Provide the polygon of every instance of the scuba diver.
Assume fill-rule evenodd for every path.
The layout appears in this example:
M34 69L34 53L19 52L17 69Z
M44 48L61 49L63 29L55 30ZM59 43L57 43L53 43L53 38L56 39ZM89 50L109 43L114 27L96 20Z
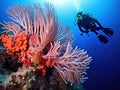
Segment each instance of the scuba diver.
M108 36L112 36L113 34L113 32L111 28L105 28L100 24L98 20L94 18L89 14L83 14L82 12L78 12L76 16L76 24L77 24L80 31L82 32L81 35L83 35L83 33L89 34L87 33L92 32L96 34L99 40L103 43L107 43L108 42L108 38L107 37L102 35L97 32L97 31L101 30Z

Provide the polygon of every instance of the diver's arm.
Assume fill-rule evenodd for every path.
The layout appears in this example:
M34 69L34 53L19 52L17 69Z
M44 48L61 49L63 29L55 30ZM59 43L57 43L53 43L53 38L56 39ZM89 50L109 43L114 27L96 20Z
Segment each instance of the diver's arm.
M79 29L82 33L80 34L83 35L83 33L89 34L87 33L90 31L86 30L82 30L84 29L80 26L79 25Z

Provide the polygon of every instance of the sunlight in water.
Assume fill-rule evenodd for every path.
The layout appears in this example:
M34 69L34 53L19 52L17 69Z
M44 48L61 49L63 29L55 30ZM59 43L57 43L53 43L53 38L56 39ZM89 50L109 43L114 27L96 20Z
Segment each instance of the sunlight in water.
M66 3L68 1L66 0L59 0L61 1L57 0L49 0L47 1L55 5L62 5Z
M79 11L80 3L80 1L78 0L37 0L38 3L41 3L48 2L54 5L56 9L57 8L61 8L59 7L63 8L67 8L64 6L68 5L66 6L70 8L74 8L78 11ZM33 2L34 2L34 1L33 0ZM36 2L36 1L35 0L35 2Z
M80 3L79 0L73 0L73 2L78 12L80 8L78 7L80 7Z

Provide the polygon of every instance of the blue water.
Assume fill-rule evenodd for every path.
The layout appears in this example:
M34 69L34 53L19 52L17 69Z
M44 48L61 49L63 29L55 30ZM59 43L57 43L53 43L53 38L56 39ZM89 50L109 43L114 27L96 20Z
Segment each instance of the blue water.
M89 79L83 84L85 89L86 90L120 90L120 27L120 2L119 0L60 0L53 0L56 2L52 2L52 0L3 0L0 3L0 22L8 20L6 12L7 8L16 4L22 4L26 5L36 3L40 3L44 2L44 1L53 3L53 5L54 5L59 19L63 24L67 24L72 30L75 38L75 41L73 46L78 46L82 49L84 49L88 51L89 55L93 57L93 60L90 65L90 69L87 71ZM80 10L87 13L92 13L94 17L96 17L104 27L110 27L112 28L114 32L114 36L110 38L109 37L109 42L106 44L102 44L98 39L95 34L91 33L90 34L89 36L87 35L80 36L80 32L78 28L74 23L76 13Z

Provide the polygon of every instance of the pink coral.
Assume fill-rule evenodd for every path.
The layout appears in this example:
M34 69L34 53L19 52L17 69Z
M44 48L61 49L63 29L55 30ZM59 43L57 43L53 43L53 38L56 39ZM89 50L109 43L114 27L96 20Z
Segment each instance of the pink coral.
M62 46L60 44L60 42L56 42L52 45L51 43L51 48L47 54L42 57L47 58L51 58L55 59L55 64L53 65L55 69L56 68L62 78L66 83L69 82L72 84L75 83L84 82L87 78L83 76L87 73L85 72L88 67L87 67L92 59L90 59L92 58L88 56L86 51L78 49L78 47L77 47L74 49L72 49L72 47L70 43L67 44L66 48L64 53L60 53L64 50L59 51L61 50L59 50Z

